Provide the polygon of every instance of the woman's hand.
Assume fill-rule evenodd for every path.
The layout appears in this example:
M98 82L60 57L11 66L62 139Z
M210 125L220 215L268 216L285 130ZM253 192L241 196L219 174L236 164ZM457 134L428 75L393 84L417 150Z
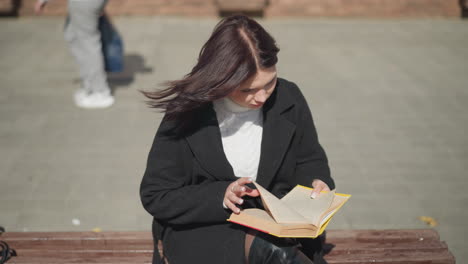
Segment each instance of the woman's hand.
M330 191L330 189L326 183L318 179L316 179L312 181L312 186L314 189L310 197L314 199L317 198L321 191Z
M258 190L252 189L244 185L252 182L252 178L246 177L242 177L232 183L227 187L223 201L223 204L229 209L238 215L240 213L240 209L235 205L237 204L242 205L244 201L241 197L247 195L253 197L259 196Z

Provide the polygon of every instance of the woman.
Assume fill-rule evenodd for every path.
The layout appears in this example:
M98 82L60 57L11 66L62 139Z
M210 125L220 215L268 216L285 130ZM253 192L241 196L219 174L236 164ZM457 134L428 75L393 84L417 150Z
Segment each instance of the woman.
M329 190L334 188L325 153L319 143L310 112L305 99L295 84L277 77L276 65L278 49L273 38L255 21L245 16L232 16L222 20L215 28L211 36L202 49L197 63L190 73L182 79L168 83L168 88L155 92L144 92L153 107L163 109L165 116L156 134L148 159L147 168L141 184L141 199L146 210L154 216L153 231L155 241L162 240L164 248L164 258L171 264L192 263L313 263L298 250L297 240L274 238L268 235L257 233L226 221L232 212L239 213L242 208L261 207L257 191L248 186L254 180L278 197L282 197L298 184L315 187L314 197L322 190ZM307 256L311 257L314 252L306 248L313 240L305 239L301 243ZM155 254L153 263L160 263L159 255Z

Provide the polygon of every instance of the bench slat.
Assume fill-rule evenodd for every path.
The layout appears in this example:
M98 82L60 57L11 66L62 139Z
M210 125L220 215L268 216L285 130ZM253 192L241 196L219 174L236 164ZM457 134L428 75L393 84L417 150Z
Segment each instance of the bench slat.
M90 258L84 258L81 256L78 257L70 257L57 259L57 257L15 257L11 259L6 263L11 264L49 264L58 263L62 264L81 263L104 264L116 263L123 264L151 264L151 257L146 257L144 258L132 256L133 257L109 257L101 256L98 258L88 257Z
M447 251L448 249L446 243L438 241L432 241L424 243L403 243L393 244L385 243L387 244L371 243L353 243L341 244L340 243L334 244L332 251L328 254L333 255L344 254L347 252L357 252L376 251L380 251L389 249L403 251L409 250L428 251L438 250L439 251Z
M235 0L237 1L229 0L216 0L217 5L219 10L222 11L260 11L265 9L267 4L267 0Z
M117 257L122 256L120 257L133 256L152 256L153 250L95 250L91 249L79 250L47 250L27 249L23 249L17 253L19 257L33 256L36 257L47 256L64 257L87 256L98 256Z
M124 239L125 240L131 240L135 239L140 240L152 240L151 232L145 231L129 231L121 232L107 231L105 232L8 232L4 233L1 237L2 239L19 240L31 240L31 239L48 240L99 240L116 241Z
M57 249L82 249L84 248L99 249L153 249L153 242L151 232L102 232L98 233L94 232L9 232L2 235L1 239L7 242L12 248L18 249L31 249L29 248L42 249L54 248Z
M455 264L455 260L452 254L448 251L436 252L431 252L409 251L403 252L399 251L395 252L389 250L380 254L373 252L354 254L345 254L330 256L326 255L325 259L331 264L349 264L353 263L366 264L374 264L376 263L381 264L413 264Z
M326 235L327 239L341 241L350 240L348 241L370 242L374 241L387 242L408 241L429 240L440 240L439 234L435 230L429 229L410 229L406 230L327 230Z

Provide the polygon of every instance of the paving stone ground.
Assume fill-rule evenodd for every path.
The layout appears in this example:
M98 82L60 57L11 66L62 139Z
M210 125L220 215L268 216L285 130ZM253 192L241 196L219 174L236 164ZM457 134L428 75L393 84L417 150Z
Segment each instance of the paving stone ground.
M428 228L419 216L430 216L438 221L436 228L460 263L468 262L466 246L468 210L468 136L468 23L460 20L372 20L273 19L261 21L276 38L281 48L278 67L280 76L296 82L302 89L312 109L321 141L328 154L338 191L353 194L352 199L333 220L329 228L359 229L376 228ZM72 102L72 93L79 85L77 68L62 37L63 18L0 19L0 225L11 231L68 231L89 230L98 227L104 230L149 230L151 218L140 205L138 190L152 138L162 115L147 108L139 91L160 87L161 82L182 77L194 64L199 50L218 20L214 19L163 17L118 17L113 20L123 36L126 47L126 74L111 80L116 99L115 107L103 110L85 110L76 108ZM73 219L81 220L79 225L72 224Z

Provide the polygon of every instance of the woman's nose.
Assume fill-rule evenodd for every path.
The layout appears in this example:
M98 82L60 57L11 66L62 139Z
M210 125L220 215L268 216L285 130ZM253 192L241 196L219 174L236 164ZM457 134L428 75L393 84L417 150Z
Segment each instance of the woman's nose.
M258 91L255 96L255 101L257 102L264 103L266 101L267 97L266 91L262 89L263 90Z

